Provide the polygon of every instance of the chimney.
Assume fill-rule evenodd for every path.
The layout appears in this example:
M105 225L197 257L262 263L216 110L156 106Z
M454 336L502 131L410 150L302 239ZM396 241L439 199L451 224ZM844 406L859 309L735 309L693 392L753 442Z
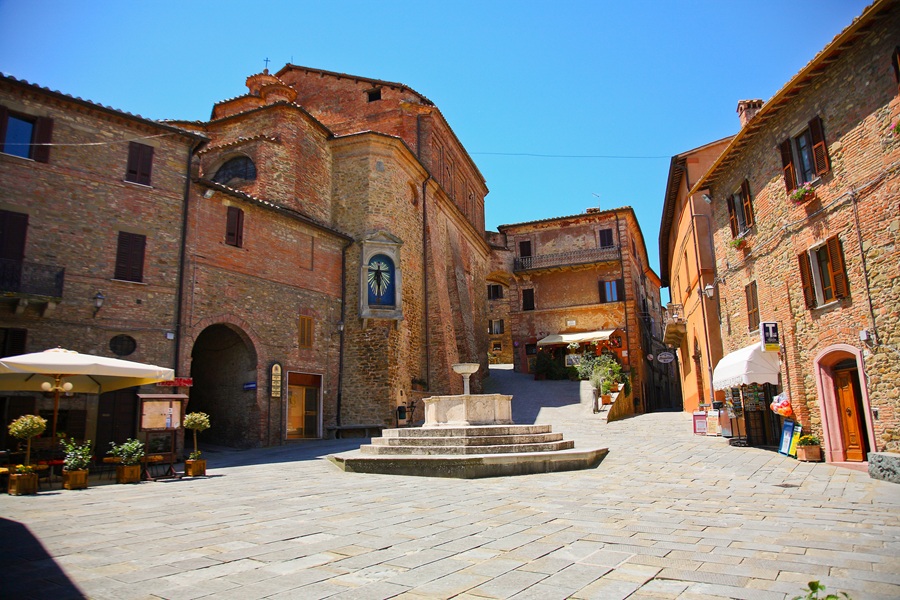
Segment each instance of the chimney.
M751 100L742 100L738 102L737 111L742 129L753 119L764 103L762 99L755 99Z

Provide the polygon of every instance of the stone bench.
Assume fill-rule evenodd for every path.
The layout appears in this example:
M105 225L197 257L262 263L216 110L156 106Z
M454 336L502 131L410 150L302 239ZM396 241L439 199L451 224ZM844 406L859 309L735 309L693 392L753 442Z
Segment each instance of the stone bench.
M381 433L384 428L384 424L347 424L349 425L331 426L326 427L326 436L330 439L341 439L347 437L361 437L368 438L381 436ZM346 431L351 433L345 436Z

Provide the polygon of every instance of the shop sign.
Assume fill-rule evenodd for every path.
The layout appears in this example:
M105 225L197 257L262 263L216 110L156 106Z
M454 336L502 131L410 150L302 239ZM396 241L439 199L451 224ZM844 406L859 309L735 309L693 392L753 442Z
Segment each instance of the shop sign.
M248 391L257 389L257 383L255 382L248 382L243 384L243 389L244 391Z
M778 352L780 349L780 343L778 326L778 322L760 322L760 331L762 347L763 350L769 352Z
M182 377L169 380L155 383L157 387L192 387L193 383L193 379L189 377Z
M274 398L280 398L282 393L282 368L279 363L275 363L271 366L270 373L270 396Z
M666 364L673 362L675 359L675 355L671 352L665 351L657 354L657 359L659 363Z

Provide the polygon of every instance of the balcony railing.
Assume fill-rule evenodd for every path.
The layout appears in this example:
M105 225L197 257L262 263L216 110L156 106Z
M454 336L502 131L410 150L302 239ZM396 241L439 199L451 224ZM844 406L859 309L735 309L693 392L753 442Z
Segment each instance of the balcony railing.
M611 247L597 248L570 251L559 253L517 258L514 259L514 271L522 271L560 267L618 260L620 255L618 246Z
M0 293L8 295L31 296L38 296L52 298L62 298L65 272L65 268L52 265L45 265L24 261L19 261L8 259L0 259Z

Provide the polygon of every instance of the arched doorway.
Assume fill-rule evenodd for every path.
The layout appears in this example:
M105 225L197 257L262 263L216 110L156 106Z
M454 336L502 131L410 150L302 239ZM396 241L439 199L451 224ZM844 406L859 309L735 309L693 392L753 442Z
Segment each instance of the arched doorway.
M861 462L866 460L868 452L876 450L869 407L869 400L865 382L862 358L857 348L842 345L825 349L815 360L817 390L822 419L827 462Z
M241 448L258 446L261 439L259 428L259 411L255 385L245 388L245 384L257 382L257 356L252 344L244 332L229 324L215 324L204 329L197 338L192 349L191 375L193 379L188 410L192 412L201 411L210 415L212 427L203 434L204 441L213 444Z

